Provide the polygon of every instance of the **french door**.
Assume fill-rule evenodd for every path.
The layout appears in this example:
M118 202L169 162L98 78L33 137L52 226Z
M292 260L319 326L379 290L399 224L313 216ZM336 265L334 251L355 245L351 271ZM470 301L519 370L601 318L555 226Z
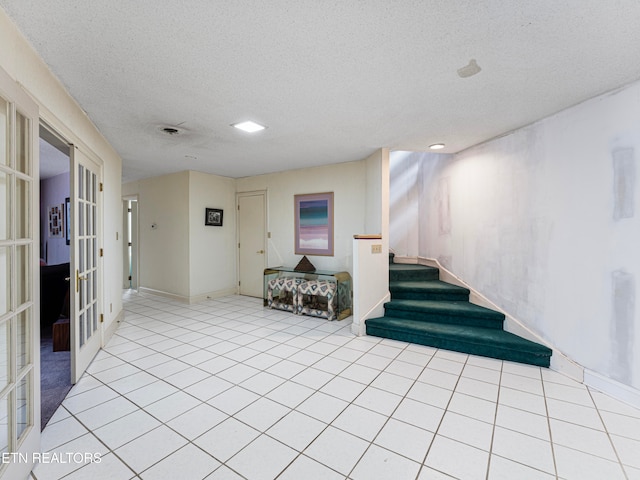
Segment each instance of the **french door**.
M35 239L39 238L38 127L38 107L4 71L0 68L0 456L0 478L25 478L33 467L34 453L39 451L40 439L39 297L39 249Z
M102 286L100 245L99 244L101 219L101 166L86 155L75 145L71 150L71 236L72 240L70 289L73 311L70 331L72 355L71 374L72 383L76 383L101 347L101 307L100 303Z

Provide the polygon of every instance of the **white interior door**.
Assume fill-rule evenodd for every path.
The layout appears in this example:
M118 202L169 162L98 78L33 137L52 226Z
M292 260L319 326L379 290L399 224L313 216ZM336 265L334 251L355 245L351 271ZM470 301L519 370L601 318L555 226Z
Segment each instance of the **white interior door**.
M3 460L0 464L0 478L21 479L26 477L33 467L34 453L39 451L40 441L39 268L39 247L35 239L39 239L38 107L4 71L0 68L0 452Z
M241 295L263 298L263 275L266 264L266 195L261 192L256 194L246 194L238 196L239 268L239 291Z
M101 307L100 303L101 297L100 233L101 217L101 167L75 146L71 150L71 215L72 219L71 286L73 311L70 328L72 356L71 369L72 383L76 383L101 347Z

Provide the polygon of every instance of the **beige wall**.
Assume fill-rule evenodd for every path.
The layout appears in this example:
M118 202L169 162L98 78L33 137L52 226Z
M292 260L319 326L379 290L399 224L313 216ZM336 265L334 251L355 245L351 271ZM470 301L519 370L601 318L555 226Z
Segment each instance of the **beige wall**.
M139 210L139 280L141 289L177 297L182 301L193 302L211 296L234 293L236 289L236 247L235 180L230 178L190 171L150 178L123 185L123 196L137 195ZM223 227L204 226L205 207L224 209Z
M105 322L105 328L109 327L122 311L121 279L122 275L122 245L118 238L122 230L121 193L121 159L112 147L106 141L91 121L17 30L1 8L0 10L0 66L34 98L40 109L40 117L44 120L68 141L94 153L103 163L103 182L105 186L103 200L104 264L103 306Z
M334 256L307 256L316 268L325 270L352 271L352 240L354 234L360 234L365 231L367 179L367 165L364 160L307 169L294 170L273 174L263 175L238 179L236 185L237 193L264 190L268 191L268 230L271 234L268 244L268 266L295 266L302 257L294 254L294 194L334 192Z
M189 259L190 296L193 301L203 296L218 296L222 294L235 293L237 284L236 271L236 240L235 179L196 172L189 172ZM205 211L206 207L223 209L223 227L204 226Z

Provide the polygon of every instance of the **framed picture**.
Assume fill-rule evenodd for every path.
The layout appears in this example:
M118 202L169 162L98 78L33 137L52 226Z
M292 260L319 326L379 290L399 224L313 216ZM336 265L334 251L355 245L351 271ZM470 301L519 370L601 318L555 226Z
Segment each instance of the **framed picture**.
M64 235L64 224L63 210L64 206L62 204L49 207L49 237L56 238L62 238Z
M222 226L223 222L223 209L205 208L205 226Z
M333 191L328 193L302 194L294 196L295 234L295 255L311 255L334 256L334 224Z
M65 217L64 215L65 231L66 245L70 245L70 229L71 225L70 208L70 198L68 197L66 198L65 199Z

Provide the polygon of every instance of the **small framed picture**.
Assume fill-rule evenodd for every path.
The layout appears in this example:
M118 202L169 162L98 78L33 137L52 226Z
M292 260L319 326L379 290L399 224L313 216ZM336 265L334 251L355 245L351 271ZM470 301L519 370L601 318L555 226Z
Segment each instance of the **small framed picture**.
M205 208L205 226L223 226L223 209Z

